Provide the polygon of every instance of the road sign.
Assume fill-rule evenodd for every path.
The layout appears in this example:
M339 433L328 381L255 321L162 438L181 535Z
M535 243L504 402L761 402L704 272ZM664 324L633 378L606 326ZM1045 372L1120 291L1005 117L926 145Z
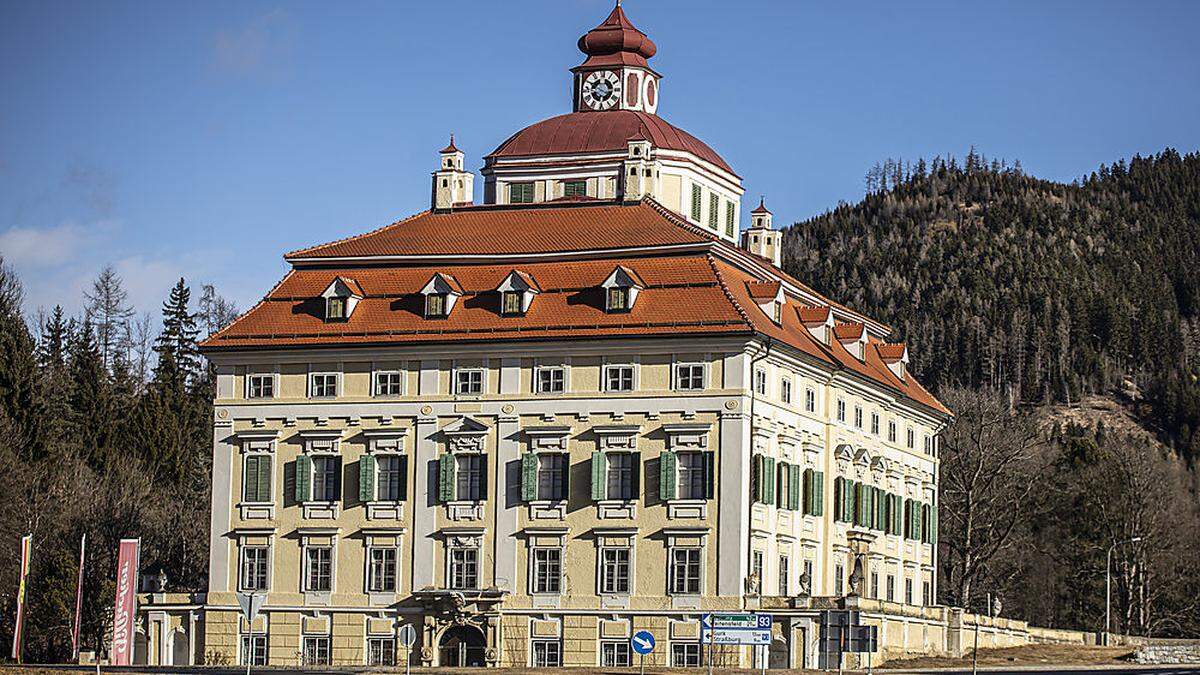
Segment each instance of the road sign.
M243 617L251 624L257 617L265 600L265 595L258 595L250 593L237 593L237 599L241 608Z
M770 645L771 639L772 617L768 614L744 613L740 614L706 614L701 621L701 633L702 643L713 644Z
M401 626L398 632L398 638L400 645L406 648L413 646L415 644L417 636L415 628L410 624L406 624Z
M655 646L655 640L653 634L645 630L640 630L633 634L631 641L632 648L637 654L642 655L648 654L652 652Z

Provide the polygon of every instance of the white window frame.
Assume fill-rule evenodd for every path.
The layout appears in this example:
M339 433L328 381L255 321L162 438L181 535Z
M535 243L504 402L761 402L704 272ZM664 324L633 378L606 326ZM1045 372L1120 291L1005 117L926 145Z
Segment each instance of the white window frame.
M533 385L534 393L548 395L561 395L566 393L569 389L569 372L566 364L539 364L535 366L533 374ZM549 391L542 387L541 376L543 372L550 373L554 371L561 371L562 377L562 389L559 391Z
M366 665L370 667L393 667L396 665L397 643L395 636L387 635L368 635L366 638L366 646L365 655ZM372 643L381 643L380 654L388 654L391 658L381 659L372 659L374 652ZM390 642L390 649L386 646Z
M528 572L527 587L531 596L560 596L563 591L564 559L564 549L560 546L535 546L528 549ZM539 572L538 567L540 563L538 557L542 552L548 555L552 552L557 553L557 572L556 579L552 580L548 573L546 577L547 585L557 585L557 590L539 590ZM552 564L547 557L546 563L548 566Z
M455 396L480 397L487 393L488 385L488 368L481 366L479 367L456 367L453 372L453 378L452 385ZM460 376L479 373L479 392L463 392L461 386Z
M836 405L836 418L838 422L845 423L846 419L846 403L844 398L838 398Z
M753 386L754 393L766 397L768 388L766 370L761 368L759 368L754 370L752 387Z
M805 388L805 411L811 413L816 413L816 391L810 387Z
M598 665L602 668L628 668L632 667L632 652L630 640L626 639L618 640L602 639L600 642L599 661ZM606 661L606 651L611 649L612 653L612 658ZM618 658L618 656L623 656L623 658Z
M681 391L701 391L707 388L708 384L708 372L707 363L703 361L678 361L673 364L672 373L672 385L674 390ZM696 368L700 368L700 385L695 387L690 386L684 387L684 376L682 372L685 368L689 369ZM686 379L694 379L694 373Z
M880 416L877 411L872 411L870 415L870 431L872 435L879 436L880 434Z
M638 482L637 472L641 463L633 460L641 454L636 450L623 450L605 450L605 462L604 473L606 501L624 502L635 501L639 496L634 489ZM628 485L629 491L634 493L629 497L615 496L612 487L612 473L614 469L612 458L617 455L628 456L632 465L629 469L630 473Z
M486 468L486 454L478 452L461 452L453 455L453 460L455 464L454 489L455 502L475 504L484 501L480 497L486 489L484 486L488 478ZM480 462L479 488L475 497L463 497L460 480L466 474L460 462L476 462Z
M302 583L301 588L303 593L322 594L332 594L335 588L336 576L336 541L329 544L311 544L305 543L302 547ZM309 553L319 549L327 549L329 553L329 589L318 589L310 588L312 569Z
M323 450L315 451L311 450L305 454L310 458L310 500L305 503L318 504L335 504L339 502L343 492L342 477L341 473L343 468L339 452L340 441L333 440L332 451ZM325 495L321 500L317 498L317 459L324 461L333 460L336 465L334 472L334 496Z
M394 594L400 592L400 577L401 551L399 546L381 546L367 545L366 550L366 573L364 576L365 592L375 594ZM392 590L374 588L376 580L374 558L375 551L392 551L393 558L391 566L393 585Z
M341 394L342 388L342 373L338 371L312 371L308 373L308 398L313 399L325 400L337 398ZM334 393L331 395L316 395L316 377L334 377Z
M318 665L319 666L327 666L332 665L332 638L328 635L322 635L309 634L302 635L301 646L301 660L303 665L308 666ZM310 659L309 645L310 640L315 644L324 644L324 659L320 661L315 661Z
M479 546L447 546L445 549L446 553L445 558L445 585L447 589L454 590L478 590L481 582L480 565L480 555L481 551ZM473 563L474 569L474 586L457 586L453 584L454 553L459 551L470 551L474 552L474 559Z
M888 442L893 443L897 442L897 426L896 420L892 419L888 421L888 427L887 438Z
M257 645L261 644L262 661L249 664L256 666L265 666L269 664L269 652L268 635L264 633L259 633L240 633L238 643L238 656L240 665L247 665L247 642L250 642L249 649L251 653L249 656L251 661L259 650Z
M792 403L792 378L788 375L784 375L780 381L780 399L783 403L790 404Z
M598 549L597 592L600 595L627 597L633 594L635 570L634 559L634 549L630 546L602 546ZM605 557L606 551L624 551L626 558L624 564L626 568L626 590L615 590L619 577L612 578L614 590L606 590L606 581L609 581ZM614 568L620 563L614 563Z
M569 498L568 489L561 489L562 497L555 499L543 496L542 487L542 476L544 471L549 471L549 469L543 469L542 461L562 461L560 487L565 488L569 486L570 457L566 451L541 451L536 453L537 468L535 477L536 485L536 501L553 504L566 502Z
M530 647L530 667L539 668L562 668L562 642L560 638L531 638ZM554 658L550 659L550 654L544 650L553 646ZM539 659L538 647L542 647L542 653Z
M697 668L703 666L703 650L699 642L672 641L671 646L670 659L670 664L672 668Z
M864 412L861 405L855 405L854 410L854 427L859 430L863 430L864 418Z
M704 547L690 546L673 546L668 549L669 553L668 562L668 595L679 597L694 597L702 595L704 591L705 562ZM696 581L696 590L676 590L677 585L675 552L685 552L683 551L695 553L698 557L698 571Z
M790 595L791 583L790 555L783 553L779 553L777 560L777 584L779 595L786 597Z
M247 449L243 451L241 481L241 498L240 503L250 505L273 505L275 501L274 497L276 490L274 440L268 441L246 441L243 446ZM247 498L247 476L248 472L247 465L250 458L266 457L269 461L271 468L271 476L268 497L264 500L258 500L252 501ZM263 443L268 447L262 447Z
M701 450L681 450L676 452L675 478L676 482L676 494L678 500L706 500L707 484L709 477L705 475L705 453ZM699 495L692 494L692 485L690 481L695 479L689 475L697 472L700 474ZM689 462L698 461L700 466L684 467L684 457L687 457ZM688 486L687 492L689 496L684 496L684 485ZM684 477L685 472L689 474L688 482L685 482Z
M372 396L378 398L398 398L405 395L407 382L406 371L403 369L375 369L372 373ZM399 392L395 393L382 393L379 380L381 375L390 377L396 375L399 379Z
M638 368L636 363L632 362L623 362L621 363L605 363L602 372L602 385L604 393L630 393L638 390ZM610 371L619 368L623 369L627 367L630 371L630 380L631 384L628 389L615 389L610 386Z
M374 483L373 502L383 504L393 504L402 501L399 497L395 499L383 499L380 495L380 489L381 485L380 476L381 471L380 462L383 459L400 461L405 455L403 451L399 449L373 450L369 453L374 457ZM407 475L401 474L399 478L401 486L407 482ZM378 440L386 440L384 439L373 439L372 446ZM404 493L403 488L399 492Z
M238 552L237 588L239 592L262 593L270 592L272 584L273 558L273 546L270 542L264 545L239 543ZM266 565L265 588L249 588L246 584L246 553L248 549L266 549Z
M268 400L277 398L279 386L279 376L277 372L247 372L245 378L245 385L244 398L248 400ZM256 378L269 378L271 383L271 396L253 396L253 383Z

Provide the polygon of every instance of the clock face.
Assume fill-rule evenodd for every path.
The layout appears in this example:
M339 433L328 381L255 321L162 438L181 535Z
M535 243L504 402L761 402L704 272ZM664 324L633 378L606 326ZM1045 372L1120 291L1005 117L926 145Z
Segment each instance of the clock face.
M590 74L586 77L582 86L582 99L585 105L594 110L607 110L613 107L620 99L621 92L620 79L615 73L607 71L598 71Z

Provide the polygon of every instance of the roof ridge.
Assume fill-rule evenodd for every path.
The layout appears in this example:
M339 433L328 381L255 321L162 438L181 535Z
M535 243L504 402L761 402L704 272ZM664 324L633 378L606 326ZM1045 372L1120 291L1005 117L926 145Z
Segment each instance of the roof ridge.
M716 264L714 258L710 253L706 253L705 258L717 279L718 285L731 304L751 330L758 331L748 314L733 295Z
M199 342L197 346L201 347L210 342L219 338L223 338L223 334L245 319L254 311L265 304L268 300L272 300L272 294L282 286L292 275L297 272L293 269L289 269L285 275L257 302L250 308L241 314L228 324Z
M394 227L399 226L420 216L431 213L432 209L426 209L370 231L323 243L300 249L294 250L284 254L284 260L303 255L324 248L360 239L377 234Z

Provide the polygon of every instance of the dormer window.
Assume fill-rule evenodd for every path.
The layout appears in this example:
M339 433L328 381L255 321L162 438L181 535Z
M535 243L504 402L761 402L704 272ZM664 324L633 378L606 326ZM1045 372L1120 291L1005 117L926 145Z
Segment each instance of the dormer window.
M457 301L464 294L461 286L453 276L442 273L436 273L420 291L424 298L424 314L426 319L439 319L448 317Z
M349 319L357 304L365 296L360 286L355 280L345 277L336 277L321 295L325 302L325 321L330 322L343 322Z
M783 306L786 302L781 283L777 281L748 281L746 284L747 290L753 300L765 314L769 316L774 323L781 326Z
M867 335L864 324L859 323L836 324L834 331L835 337L850 354L860 361L865 361L865 349L867 342Z
M605 290L605 311L612 313L627 312L631 311L635 303L639 292L645 285L637 274L629 268L624 266L618 266L609 276L602 285Z
M499 293L499 311L502 316L522 316L529 310L534 296L540 293L540 287L530 274L517 270L512 270L495 290Z

